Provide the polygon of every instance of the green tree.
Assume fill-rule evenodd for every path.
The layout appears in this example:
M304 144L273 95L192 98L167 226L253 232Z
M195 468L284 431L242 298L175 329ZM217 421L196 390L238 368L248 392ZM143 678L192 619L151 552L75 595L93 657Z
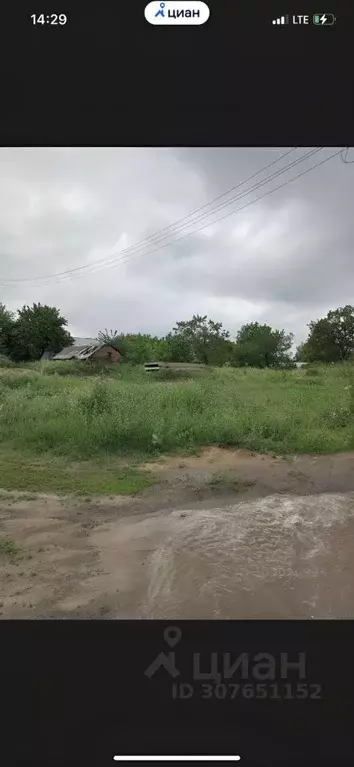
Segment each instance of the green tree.
M292 362L290 354L290 350L293 338L293 334L288 334L283 330L273 330L268 324L260 325L257 321L243 325L237 335L236 344L234 354L234 364L241 366L263 367L286 367L291 366Z
M171 332L166 337L169 347L169 353L170 361L198 362L207 365L222 365L230 358L231 343L229 339L230 333L222 328L222 324L207 318L207 316L194 315L191 320L178 322Z
M97 340L101 343L103 343L111 346L121 352L120 345L120 338L117 330L113 331L114 330L108 330L106 327L105 330L99 332L97 336Z
M350 358L354 352L354 307L349 305L333 310L329 311L325 318L310 322L308 326L310 331L307 341L303 345L303 360L309 362L333 362L344 361Z
M170 362L192 362L196 360L193 350L191 340L186 334L170 332L166 335L167 351L166 360Z
M9 355L11 350L11 336L13 331L14 325L14 314L10 310L6 309L5 305L0 302L0 354Z
M10 350L11 356L15 361L26 361L39 359L44 351L49 348L54 354L73 342L71 335L64 329L67 324L67 320L61 316L58 309L38 303L31 307L26 305L19 311L11 333L11 346Z
M305 361L304 358L305 353L304 350L304 343L300 343L298 347L297 345L296 351L294 357L294 361L297 362L301 362Z
M124 361L133 364L142 364L146 362L157 361L166 359L167 351L167 343L165 339L152 336L148 334L139 334L121 334L119 338L119 350L121 353Z

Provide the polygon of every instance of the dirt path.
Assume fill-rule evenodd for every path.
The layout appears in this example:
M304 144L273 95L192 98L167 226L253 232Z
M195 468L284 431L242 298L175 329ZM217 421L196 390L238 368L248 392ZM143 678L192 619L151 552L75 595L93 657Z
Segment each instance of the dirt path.
M46 495L32 496L0 492L0 541L11 544L0 549L1 618L130 617L220 618L255 617L354 617L354 455L349 453L334 456L278 458L212 448L197 457L169 458L145 466L158 477L159 483L135 498L124 497L85 501Z

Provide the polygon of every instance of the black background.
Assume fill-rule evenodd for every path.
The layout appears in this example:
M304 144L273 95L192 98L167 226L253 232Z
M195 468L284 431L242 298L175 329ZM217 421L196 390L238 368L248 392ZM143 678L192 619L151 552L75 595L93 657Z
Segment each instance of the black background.
M210 0L211 15L206 25L186 27L158 27L147 24L144 17L145 2L126 0L86 3L57 0L56 4L9 3L2 6L0 40L1 113L0 142L6 145L234 145L282 146L287 145L353 145L353 57L354 5L348 2L322 9L337 14L335 27L294 26L278 27L271 24L272 18L285 13L318 13L318 7L258 2L247 0ZM65 27L32 25L30 13L66 13L69 21Z
M191 673L193 653L201 652L201 669L208 671L210 654L229 652L235 660L243 651L253 655L267 652L279 659L280 652L287 652L289 659L296 661L300 652L306 652L306 684L322 684L322 700L247 700L240 695L233 700L202 700L196 695L188 700L173 700L171 693L172 678L162 669L150 679L143 673L159 653L171 651L164 639L164 629L172 624L161 621L3 621L0 632L2 723L1 742L2 762L7 765L101 765L110 765L114 754L139 753L161 754L182 753L240 754L242 767L270 765L316 765L336 767L352 764L353 744L353 650L354 624L349 621L177 621L183 636L174 649L180 682L193 682ZM290 672L287 681L296 685L299 679L296 670ZM251 677L242 683L256 683Z

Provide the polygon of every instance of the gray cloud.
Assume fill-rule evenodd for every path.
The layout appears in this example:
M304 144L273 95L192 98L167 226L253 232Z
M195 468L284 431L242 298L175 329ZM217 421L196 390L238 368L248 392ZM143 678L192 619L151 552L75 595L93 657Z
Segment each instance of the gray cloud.
M164 240L169 246L156 250L151 245L138 255L120 256L120 262L113 268L50 284L19 283L6 287L7 280L37 277L75 268L126 249L193 211L279 157L286 149L196 149L51 148L42 149L0 149L0 253L1 259L0 300L12 309L37 300L56 305L67 318L73 334L88 336L107 326L118 330L164 334L180 319L186 319L197 312L221 321L234 334L243 322L255 319L294 331L297 343L306 335L306 324L334 307L353 301L354 277L352 200L354 184L353 169L337 157L252 205L236 212L240 207L335 152L328 148L227 208ZM266 172L270 174L307 150L301 149ZM233 214L218 223L214 220L232 210ZM172 241L190 231L192 235L180 241ZM194 229L208 223L209 227L193 234Z

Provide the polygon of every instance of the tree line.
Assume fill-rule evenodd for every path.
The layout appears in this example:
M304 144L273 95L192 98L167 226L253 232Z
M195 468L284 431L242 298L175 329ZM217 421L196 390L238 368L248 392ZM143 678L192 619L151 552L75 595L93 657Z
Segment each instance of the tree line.
M354 354L354 307L348 305L329 312L326 317L309 323L308 339L297 348L295 356L291 354L293 334L256 322L246 323L239 330L234 341L220 322L215 322L206 316L194 315L190 320L178 322L168 334L162 338L145 334L121 334L116 331L98 331L97 339L119 349L124 361L134 364L140 364L150 361L193 362L216 366L229 365L238 367L249 366L261 368L292 368L296 361L313 362L338 362L350 359ZM15 362L38 360L46 350L56 353L74 341L67 329L67 321L56 308L41 304L25 305L15 314L0 303L0 353Z

